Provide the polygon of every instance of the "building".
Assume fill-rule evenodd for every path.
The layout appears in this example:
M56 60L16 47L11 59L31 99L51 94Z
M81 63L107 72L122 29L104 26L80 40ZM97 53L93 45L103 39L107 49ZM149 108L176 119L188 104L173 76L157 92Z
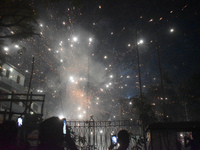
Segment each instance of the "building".
M25 112L33 114L33 113L42 114L43 114L43 108L45 95L37 95L35 94L27 95L28 88L24 86L25 82L25 78L26 79L25 75L20 72L17 68L12 65L8 63L5 63L1 66L2 70L0 78L0 123L1 121L2 123L3 119L10 119L15 120L20 114ZM26 106L27 104L30 105L30 109L27 109ZM27 100L31 100L28 103Z
M13 92L18 93L24 93L25 91L25 85L24 87L25 79L25 75L23 74L16 68L12 65L8 63L4 63L1 67L2 67L2 76L0 76L0 91L3 92L9 93Z

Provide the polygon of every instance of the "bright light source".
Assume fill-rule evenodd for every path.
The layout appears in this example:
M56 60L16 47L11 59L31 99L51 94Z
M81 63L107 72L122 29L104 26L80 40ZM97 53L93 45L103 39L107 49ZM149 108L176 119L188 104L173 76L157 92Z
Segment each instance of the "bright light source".
M89 38L89 42L92 42L92 38Z
M64 117L63 115L60 115L59 118L60 119L62 120Z
M174 31L173 27L171 30L170 28L170 32L174 32Z
M73 41L76 42L78 41L78 38L77 37L73 37Z
M101 135L103 132L103 130L100 130Z
M145 42L142 40L140 40L138 44L143 44Z
M74 76L70 76L70 80L71 82L75 82L74 78L72 77Z
M113 75L110 75L110 78L113 78Z
M10 49L8 47L4 47L4 50L7 51Z
M82 115L80 113L79 118L82 118Z
M15 48L19 48L19 45L15 45Z

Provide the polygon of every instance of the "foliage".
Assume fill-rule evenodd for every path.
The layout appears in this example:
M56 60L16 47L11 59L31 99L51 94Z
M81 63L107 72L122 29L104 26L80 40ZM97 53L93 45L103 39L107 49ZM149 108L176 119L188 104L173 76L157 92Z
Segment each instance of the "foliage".
M128 133L130 134L130 138L133 139L134 143L135 141L135 145L131 148L134 150L142 150L144 146L145 141L143 136L139 135L135 135L132 133Z
M142 98L142 99L135 97L132 98L133 102L133 107L138 109L139 113L139 119L143 121L144 126L148 126L147 125L156 121L157 121L157 119L154 112L152 108L152 105L147 101L148 99L147 97L143 95Z
M190 101L192 102L196 100L194 99L200 98L200 85L199 87L200 81L200 74L193 74L191 77L182 84L179 90L182 98L185 98L188 102Z
M1 0L0 3L0 32L1 30L0 36L0 40L2 41L6 39L10 39L13 42L19 40L25 39L26 38L31 37L34 35L40 35L35 33L36 31L35 25L37 24L36 18L37 19L38 18L36 10L35 11L33 7L28 1L14 0Z
M84 137L79 136L81 135L76 135L76 134L72 129L72 128L68 126L69 131L70 129L71 137L75 143L80 143L84 145L85 145L86 141L86 138Z
M187 116L184 116L191 121L199 121L200 117L199 115L200 111L200 85L200 74L193 74L190 78L183 83L182 84L180 88L179 87L179 92L180 98L182 102L185 106L185 113L187 113Z

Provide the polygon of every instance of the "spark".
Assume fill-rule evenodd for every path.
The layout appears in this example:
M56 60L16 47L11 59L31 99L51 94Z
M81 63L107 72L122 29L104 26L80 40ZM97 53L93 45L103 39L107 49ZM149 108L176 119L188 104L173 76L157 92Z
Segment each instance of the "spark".
M150 19L149 22L153 22L153 19Z
M141 40L138 42L138 45L141 44L145 43L143 42L145 41Z
M7 51L10 49L8 47L4 47L4 50Z
M15 48L19 48L19 45L15 45Z
M73 41L76 42L78 41L78 38L77 37L73 37Z

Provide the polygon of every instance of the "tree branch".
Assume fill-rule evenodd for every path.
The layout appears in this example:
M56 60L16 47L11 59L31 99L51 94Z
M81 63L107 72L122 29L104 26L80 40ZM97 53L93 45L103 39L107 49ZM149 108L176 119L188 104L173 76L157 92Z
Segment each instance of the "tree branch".
M1 22L0 21L0 26L5 27L7 27L18 26L20 23L21 22L28 18L31 18L29 16L25 16L23 17L16 22L11 24L5 24Z
M40 34L32 32L23 32L19 33L10 35L0 36L0 39L9 38L11 39L19 37L20 38L22 36L24 36L25 39L27 34L27 36L31 36L35 35L40 36Z

